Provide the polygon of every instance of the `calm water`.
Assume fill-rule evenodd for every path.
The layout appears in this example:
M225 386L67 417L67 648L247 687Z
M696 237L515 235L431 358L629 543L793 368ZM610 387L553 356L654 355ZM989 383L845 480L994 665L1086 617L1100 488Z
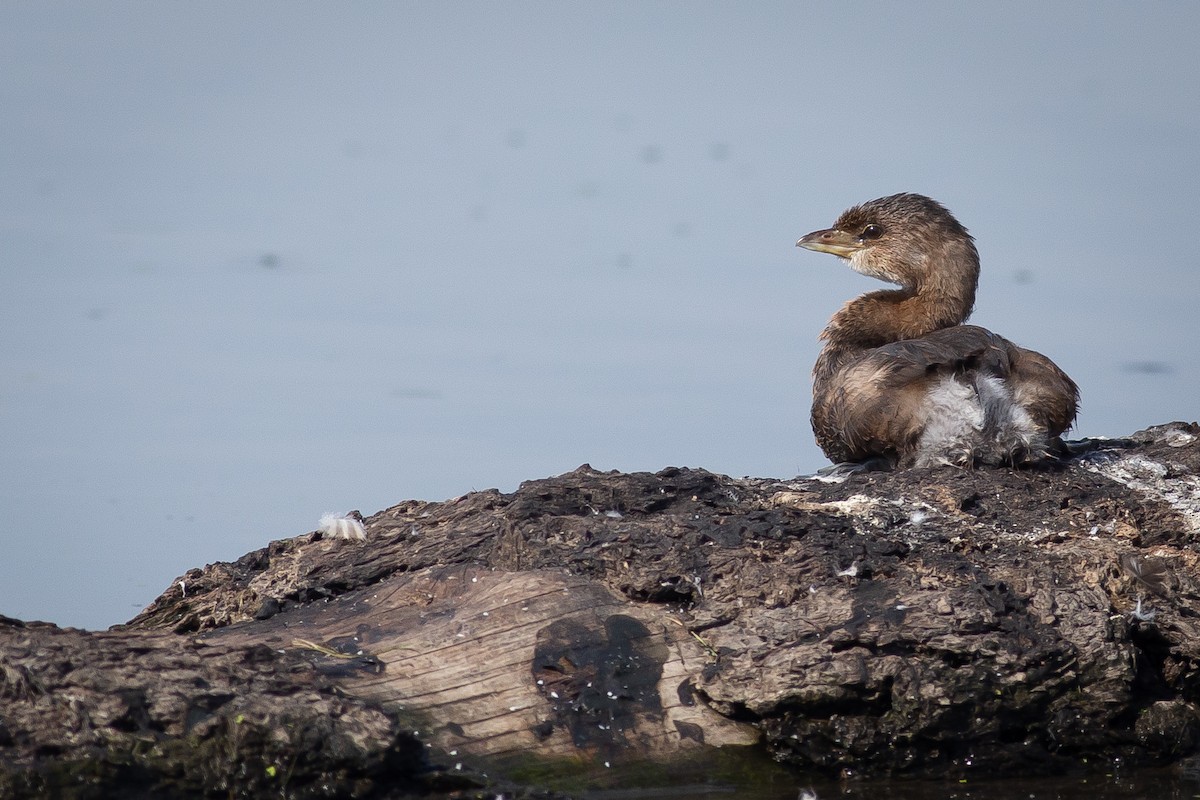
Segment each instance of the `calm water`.
M647 789L595 789L571 793L582 800L1193 800L1200 797L1200 784L1166 769L1120 770L1085 775L1038 777L1014 777L1005 779L901 780L848 781L808 780L776 775L774 780L764 780L758 788L749 789L718 780L707 782L682 780L671 786Z
M1192 800L1200 796L1200 785L1159 771L1148 771L1119 776L1115 775L1065 778L1020 778L1004 780L939 782L897 781L837 784L820 782L783 786L776 789L749 793L729 788L715 789L698 785L644 792L634 791L592 792L582 795L589 800L674 800L681 797L690 800Z
M0 510L0 613L98 629L129 618L185 570L312 529L323 511L377 510L407 498L439 499L564 471L582 464L638 471L685 464L737 475L791 476L823 465L807 426L808 377L820 328L845 299L875 286L823 256L796 251L793 242L859 200L910 189L944 200L977 237L985 265L975 320L1054 357L1083 387L1080 435L1114 435L1198 413L1196 186L1200 185L1200 6L1189 4L617 4L17 3L0 4ZM1029 781L812 785L820 798L1083 800L1200 797L1196 784L1155 772ZM593 797L798 798L801 786L788 783L764 795L686 788Z
M1200 272L1190 238L1200 177L1200 62L1194 56L1200 5L1057 5L651 4L168 4L0 4L0 511L0 613L98 629L130 617L185 570L312 529L323 511L375 511L407 498L439 499L591 465L631 470L686 464L737 475L791 476L823 465L807 425L808 376L821 326L844 300L875 285L793 242L855 202L895 191L919 190L945 201L976 234L986 266L975 320L1056 358L1084 387L1080 435L1115 435L1174 418L1196 419L1200 379L1195 307Z

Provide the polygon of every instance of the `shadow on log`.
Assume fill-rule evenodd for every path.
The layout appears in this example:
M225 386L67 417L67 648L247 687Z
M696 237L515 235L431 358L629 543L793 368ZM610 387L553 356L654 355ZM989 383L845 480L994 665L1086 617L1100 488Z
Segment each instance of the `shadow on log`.
M542 791L700 781L768 784L788 775L983 775L1063 771L1084 763L1187 764L1200 742L1200 427L1174 422L1119 441L1088 441L1072 463L1053 471L927 469L850 476L842 481L735 479L689 468L634 474L580 470L524 484L511 495L488 490L441 503L407 502L365 519L366 541L341 540L316 531L183 576L131 623L100 634L0 619L0 795L175 796L403 797L433 794L539 796Z

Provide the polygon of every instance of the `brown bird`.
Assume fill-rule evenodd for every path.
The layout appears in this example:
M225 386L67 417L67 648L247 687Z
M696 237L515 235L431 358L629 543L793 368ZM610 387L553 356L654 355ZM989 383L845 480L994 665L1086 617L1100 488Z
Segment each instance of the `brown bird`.
M920 194L903 193L873 200L846 210L831 228L806 234L797 246L836 255L860 273L899 285L900 289L873 291L849 302L834 315L820 337L826 343L813 369L812 426L818 443L829 459L852 470L936 465L1023 464L1052 459L1066 452L1059 436L1071 426L1078 408L1078 386L1046 356L1016 345L984 328L964 324L973 309L979 272L979 257L972 237L944 206Z

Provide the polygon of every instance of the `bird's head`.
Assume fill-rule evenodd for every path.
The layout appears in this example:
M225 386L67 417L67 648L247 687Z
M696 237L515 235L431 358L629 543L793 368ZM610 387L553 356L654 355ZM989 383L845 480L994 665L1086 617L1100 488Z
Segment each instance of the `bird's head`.
M978 276L979 258L972 237L944 206L928 197L918 194L902 193L869 201L851 208L841 214L832 227L807 234L797 242L797 246L816 251L830 253L847 260L851 268L863 274L921 292L947 284L969 284L972 296Z

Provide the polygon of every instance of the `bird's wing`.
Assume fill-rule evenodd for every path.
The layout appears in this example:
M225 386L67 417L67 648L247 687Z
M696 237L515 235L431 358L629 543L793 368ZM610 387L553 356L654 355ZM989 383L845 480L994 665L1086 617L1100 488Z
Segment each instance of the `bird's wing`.
M1078 387L1055 363L1041 353L1021 347L983 328L965 325L935 331L920 339L900 341L879 348L868 356L867 360L888 367L879 373L883 386L895 388L909 385L933 374L960 374L971 371L1000 378L1006 382L1013 393L1013 398L1049 436L1059 436L1071 426L1076 415L1079 399Z
M894 461L913 447L923 431L926 394L932 382L946 376L980 369L1004 377L1011 366L1005 340L976 326L958 326L937 331L922 338L895 342L867 351L846 363L826 368L822 358L814 372L813 428L819 443L833 461L856 462L879 455Z
M1044 427L1051 436L1059 436L1074 424L1079 402L1079 390L1074 381L1050 359L1038 352L1007 343L1010 349L1011 368L1009 378L1016 400L1038 424Z
M1006 379L1012 370L1012 345L1001 337L981 327L964 325L937 330L919 339L897 341L875 349L864 360L873 363L884 386L899 387L936 374L951 374L977 370Z
M978 326L957 326L936 331L919 339L905 340L881 346L821 376L814 384L813 427L822 446L834 461L856 461L881 454L893 459L916 443L924 427L923 407L929 387L944 376L978 374L994 376L1008 383L1014 398L1051 437L1061 434L1073 421L1078 398L1076 386L1054 363L1040 354L1020 347Z

